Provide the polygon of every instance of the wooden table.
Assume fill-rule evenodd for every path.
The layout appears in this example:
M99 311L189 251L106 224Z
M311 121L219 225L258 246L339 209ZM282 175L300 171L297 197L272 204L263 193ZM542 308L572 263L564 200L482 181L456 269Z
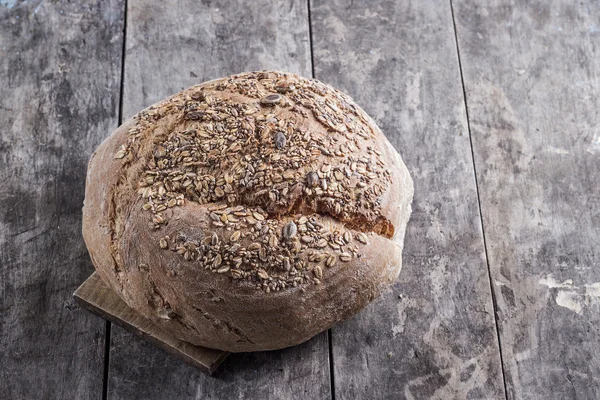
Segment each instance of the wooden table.
M0 0L0 399L478 399L600 399L600 4L591 0L478 1L302 0L268 1ZM315 77L347 92L372 115L402 155L415 181L415 200L404 253L405 266L396 285L356 317L298 347L281 351L231 355L213 377L206 376L162 351L74 305L71 293L94 271L80 233L86 163L91 152L119 123L153 102L196 83L236 72L259 69L281 69Z

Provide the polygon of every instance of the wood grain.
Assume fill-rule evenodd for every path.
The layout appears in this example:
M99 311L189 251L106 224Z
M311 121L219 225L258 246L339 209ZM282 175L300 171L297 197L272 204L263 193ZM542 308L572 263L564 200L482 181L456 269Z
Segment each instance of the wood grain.
M77 304L124 328L137 336L142 338L204 372L212 374L229 353L222 351L193 345L177 339L164 330L129 307L109 286L104 283L97 273L93 273L73 294Z
M0 1L0 181L0 378L0 399L101 399L105 322L74 305L72 295L75 289L93 270L81 234L81 211L87 162L91 153L108 132L117 127L124 8L120 1L101 1L83 0L78 2Z
M127 23L123 115L127 118L150 104L193 84L242 71L262 69L281 69L310 76L310 61L307 6L305 1L266 1L248 2L172 1L129 2ZM154 399L177 398L227 399L231 398L266 399L322 399L331 397L327 334L322 334L302 346L275 352L230 355L213 377L206 377L173 357L169 356L116 327L113 331L110 363L108 397L112 399Z
M371 114L403 157L415 182L413 212L406 236L403 269L398 282L391 290L353 319L332 329L335 399L504 398L504 392L490 286L485 256L471 152L450 6L449 2L385 1L311 1L314 42L315 76L347 92Z
M598 183L600 167L600 83L597 76L600 65L599 3L594 1L518 1L510 7L499 1L482 2L455 1L455 13L480 193L484 226L495 293L497 298L503 355L509 399L600 399L600 288L600 187Z

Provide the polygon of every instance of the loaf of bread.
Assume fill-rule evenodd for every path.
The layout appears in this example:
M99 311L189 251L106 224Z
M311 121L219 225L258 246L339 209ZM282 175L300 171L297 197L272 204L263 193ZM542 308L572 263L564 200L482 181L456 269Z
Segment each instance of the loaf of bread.
M102 279L133 309L169 330L177 338L198 345L235 352L277 349L296 345L358 312L394 281L400 272L405 228L411 212L413 183L401 158L369 116L346 95L322 83L288 73L265 71L239 74L193 86L142 111L113 132L96 150L89 164L83 213L83 234L93 263Z

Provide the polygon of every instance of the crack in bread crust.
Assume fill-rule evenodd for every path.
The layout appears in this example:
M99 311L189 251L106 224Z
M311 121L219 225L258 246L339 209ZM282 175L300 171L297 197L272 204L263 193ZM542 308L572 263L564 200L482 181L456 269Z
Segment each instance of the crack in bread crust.
M221 329L225 328L229 332L238 337L241 341L253 344L255 343L239 329L234 326L229 322L220 320L213 317L208 313L197 306L192 306L192 308L198 312L207 320L211 322L213 326L217 327L217 329Z

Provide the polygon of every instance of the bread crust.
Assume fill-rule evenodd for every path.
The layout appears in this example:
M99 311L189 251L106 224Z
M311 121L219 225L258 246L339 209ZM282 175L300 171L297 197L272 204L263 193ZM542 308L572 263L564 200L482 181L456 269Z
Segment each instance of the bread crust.
M99 146L89 162L83 211L83 235L94 265L102 279L131 307L156 323L161 324L179 338L193 344L235 352L279 349L298 344L356 313L394 282L400 271L404 234L411 210L413 184L407 169L399 155L372 120L350 98L328 86L285 73L268 71L242 74L201 84L177 94L149 108L121 126ZM307 132L326 137L340 134L315 116L314 108L301 113L304 104L265 106L265 93L275 92L269 82L288 85L315 85L322 95L315 102L331 102L334 108L342 101L369 133L368 146L377 150L378 154L369 151L369 156L385 165L385 173L368 182L383 188L372 208L357 201L349 211L329 206L302 179L306 171L327 165L332 158L317 152L295 177L298 195L287 203L257 196L258 191L237 189L234 204L228 204L228 198L207 202L180 196L178 204L158 213L168 221L152 225L153 214L144 208L148 201L139 182L156 160L156 148L167 140L174 130L198 126L199 122L182 119L190 100L197 93L233 104L253 104L259 111L247 120L266 113L281 121L293 120L295 132ZM277 244L268 257L273 260L291 259L291 247L296 264L291 270L305 274L298 285L276 285L272 278L280 272L276 269L261 272L270 274L267 280L261 280L251 268L243 271L245 279L232 279L233 262L223 253L223 260L201 261L200 248L196 260L176 241L184 239L186 245L210 248L232 242L236 231L235 246L246 250L257 239L256 226L246 224L215 226L213 222L215 204L229 205L228 211L237 206L242 214L248 210L263 210ZM287 240L282 232L291 221L295 225L303 215L324 232L346 232L350 240L338 251L330 249L326 254L336 259L329 267L326 257L317 262L309 261L316 253L314 246L301 244L300 236ZM256 80L257 96L232 90L232 85L238 81L251 86ZM151 116L144 129L140 131L140 115ZM357 185L350 170L347 186ZM259 149L268 148L269 144L257 143ZM366 154L364 145L357 156ZM342 254L352 256L342 262ZM342 146L347 137L341 135ZM358 235L367 240L356 241Z

